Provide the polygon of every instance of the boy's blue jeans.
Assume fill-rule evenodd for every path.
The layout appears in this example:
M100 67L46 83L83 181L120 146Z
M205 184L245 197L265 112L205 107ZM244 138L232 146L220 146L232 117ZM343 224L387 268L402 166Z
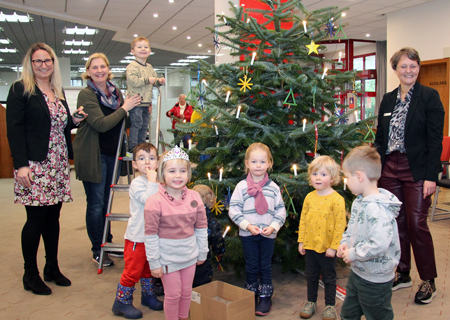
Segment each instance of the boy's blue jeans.
M131 123L129 134L128 143L128 150L132 150L135 146L146 141L147 133L149 125L150 118L150 114L148 111L148 107L136 107L129 111L129 115Z
M258 276L259 276L261 284L272 284L272 275L271 260L273 255L275 239L267 238L261 235L254 236L241 236L241 241L244 255L246 274L246 283L251 284L258 283Z
M374 283L366 280L360 277L351 270L346 287L346 297L342 306L341 313L340 315L342 320L360 320L363 314L367 320L389 320L394 319L393 309L391 304L392 292L392 286L393 280L383 283Z

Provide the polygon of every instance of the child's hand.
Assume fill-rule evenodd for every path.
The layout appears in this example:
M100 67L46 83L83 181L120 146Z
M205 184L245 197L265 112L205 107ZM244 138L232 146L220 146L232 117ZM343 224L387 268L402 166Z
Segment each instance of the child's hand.
M206 260L200 261L199 259L196 263L196 265L200 265L204 263L205 261Z
M247 229L252 235L256 235L260 234L260 228L257 226L252 225L248 225L247 228Z
M342 258L343 251L346 249L348 249L348 247L346 243L341 244L338 248L337 255L337 257Z
M344 262L349 263L350 263L354 260L351 260L350 255L350 249L348 248L344 250L342 254L342 259L343 257Z
M301 255L305 255L306 252L304 248L303 249L303 244L301 241L299 244L298 250Z
M150 182L156 183L157 174L156 170L153 170L149 168L146 168L146 172L147 180Z
M166 82L165 78L162 77L157 80L161 85L164 85Z
M157 278L162 278L163 274L163 270L161 266L160 268L152 270L151 269L151 273L152 277Z
M329 248L326 251L326 257L331 257L331 258L335 257L337 251L333 249Z
M265 236L269 236L273 233L275 229L273 227L269 226L267 227L262 229L261 234Z

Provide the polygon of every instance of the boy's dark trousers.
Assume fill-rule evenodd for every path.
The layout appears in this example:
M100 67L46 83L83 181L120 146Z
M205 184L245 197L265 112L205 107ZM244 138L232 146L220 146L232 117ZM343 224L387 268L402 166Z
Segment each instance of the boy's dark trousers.
M393 280L383 283L374 283L366 280L360 277L351 270L346 287L346 297L342 306L341 313L341 320L353 320L360 319L363 314L367 320L390 320L394 319L393 309L391 304L392 292L392 286Z

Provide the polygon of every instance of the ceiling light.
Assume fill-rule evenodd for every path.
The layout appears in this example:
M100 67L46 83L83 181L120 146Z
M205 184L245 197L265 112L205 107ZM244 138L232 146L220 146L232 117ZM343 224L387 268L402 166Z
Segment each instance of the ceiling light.
M97 33L99 31L96 29L90 29L86 26L85 28L79 28L76 26L73 28L66 28L62 31L65 32L67 34L88 35L93 35Z
M14 22L28 22L32 21L32 19L28 14L26 15L19 15L15 12L11 15L7 15L0 11L0 21L5 22L3 21Z
M89 57L83 57L84 62L85 61L89 60Z
M0 44L9 44L11 41L8 39L0 39Z
M346 13L344 12L342 12L341 16L344 17L346 16Z
M173 0L167 0L170 2L168 3L173 3L175 1Z
M16 65L15 67L11 67L11 69L17 72L17 68L18 68ZM19 68L19 72L22 72L23 68L21 65Z
M138 38L138 34L134 34L135 39L137 36Z
M200 43L197 45L200 47L202 47L202 44Z
M136 58L133 56L125 56L124 59L132 60Z
M211 50L208 50L208 53L211 53Z
M18 50L14 48L15 49L4 48L2 49L0 49L0 52L5 53L16 53Z
M180 62L186 62L190 63L192 62L196 62L199 60L195 59L181 59L177 61Z
M180 66L187 66L190 64L188 63L180 63L176 62L178 63L172 63L169 65Z
M209 57L210 56L202 55L191 55L193 56L188 56L187 59L205 59Z
M191 39L191 37L189 36L187 36L187 39Z
M159 14L155 13L154 12L153 17L157 18L159 16L157 15Z
M115 67L117 68L112 68L110 71L113 73L121 73L127 70L126 69L125 67Z
M156 53L152 51L150 54L150 55L154 55Z
M366 37L370 37L370 34L368 33L367 32Z
M64 50L62 51L66 54L86 54L89 52L86 50L77 49L79 50L73 50L73 48L69 49L71 50Z
M86 72L86 68L84 67L80 67L78 70L79 74L80 73Z
M126 59L124 60L120 60L120 63L127 63L128 64L136 60L132 60Z
M91 42L90 41L86 41L82 40L80 41L73 40L69 41L64 41L65 46L66 45L83 46L87 46L91 45Z
M173 30L177 30L177 27L175 26L172 27Z

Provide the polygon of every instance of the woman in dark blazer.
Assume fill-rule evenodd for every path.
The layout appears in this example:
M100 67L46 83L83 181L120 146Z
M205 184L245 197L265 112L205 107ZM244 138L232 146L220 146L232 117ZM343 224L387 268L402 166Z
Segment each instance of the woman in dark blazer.
M392 290L413 286L410 275L411 263L411 245L413 250L417 268L422 282L415 296L415 303L430 303L436 294L436 289L434 281L437 275L432 237L427 224L428 209L431 203L431 196L435 190L439 174L442 170L440 159L442 148L444 117L444 109L437 91L433 89L422 85L416 81L420 70L420 60L418 52L412 48L403 48L394 54L390 60L392 68L400 80L400 84L398 88L384 96L380 106L375 144L383 163L382 175L379 181L379 187L387 189L397 196L403 203L397 221L401 246L401 256Z
M80 118L71 117L61 84L61 79L57 57L52 49L44 43L36 43L30 47L23 60L22 78L11 86L7 100L6 117L8 138L14 165L14 184L15 202L25 205L27 220L22 231L22 248L25 272L23 278L24 288L36 294L47 295L51 293L51 289L42 281L37 265L37 253L41 235L44 242L46 257L46 264L44 268L44 281L52 281L61 286L70 286L71 282L60 272L57 259L59 236L59 218L62 202L72 201L70 187L70 174L68 159L73 157L70 130L86 117L81 107L78 111Z

